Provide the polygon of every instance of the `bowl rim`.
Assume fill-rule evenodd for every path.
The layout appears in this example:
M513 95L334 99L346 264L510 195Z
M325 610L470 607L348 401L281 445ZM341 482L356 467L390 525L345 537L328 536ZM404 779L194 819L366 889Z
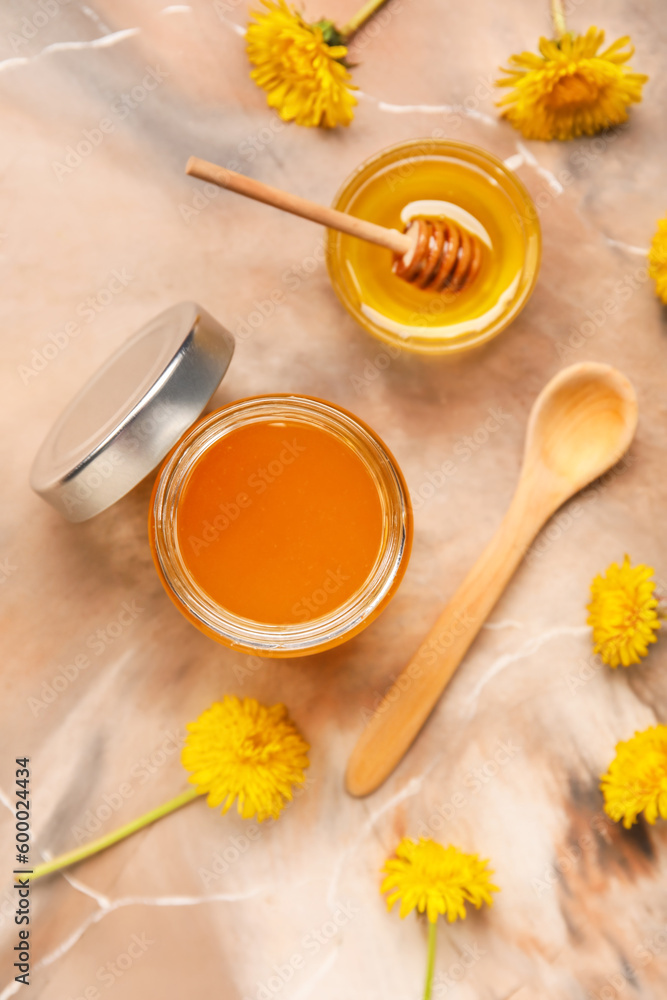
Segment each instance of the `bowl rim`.
M430 151L446 153L462 151L477 157L501 172L516 192L526 211L518 214L524 223L528 219L533 230L534 243L524 261L524 269L530 258L529 278L504 314L486 330L463 341L454 341L450 338L405 338L379 326L361 313L347 293L343 282L334 272L334 263L341 261L338 249L341 234L331 230L327 231L326 263L330 281L338 299L346 310L361 327L379 340L413 353L432 354L457 354L479 347L495 338L514 321L529 301L539 277L542 254L542 234L538 210L530 193L521 179L496 155L483 147L461 140L438 137L427 137L404 140L386 147L364 160L341 183L331 204L334 209L345 211L340 205L358 177L370 168L397 153L419 147L426 156Z

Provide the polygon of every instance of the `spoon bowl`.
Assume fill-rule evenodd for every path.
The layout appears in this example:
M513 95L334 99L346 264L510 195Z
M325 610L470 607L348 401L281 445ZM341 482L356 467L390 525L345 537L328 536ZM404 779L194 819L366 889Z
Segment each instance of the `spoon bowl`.
M600 476L619 460L629 446L636 429L638 414L637 400L633 386L625 376L608 364L582 363L565 369L550 381L535 401L528 424L524 463L525 473L546 470L559 480L565 499Z

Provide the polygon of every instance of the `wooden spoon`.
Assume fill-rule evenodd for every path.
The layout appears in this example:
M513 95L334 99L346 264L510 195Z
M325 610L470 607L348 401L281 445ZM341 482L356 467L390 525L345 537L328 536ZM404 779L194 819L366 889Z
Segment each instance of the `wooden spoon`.
M346 784L351 795L362 796L371 793L391 774L415 739L463 657L542 526L563 503L615 464L629 447L637 425L637 399L631 383L612 366L584 362L564 369L548 383L534 403L529 419L523 463L515 495L498 530L410 662L391 687L355 747L348 764Z

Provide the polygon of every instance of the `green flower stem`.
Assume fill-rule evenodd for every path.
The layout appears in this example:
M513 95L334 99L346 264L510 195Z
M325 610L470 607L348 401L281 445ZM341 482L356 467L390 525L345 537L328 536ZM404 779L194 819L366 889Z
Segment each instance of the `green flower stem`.
M435 962L437 933L437 924L429 921L429 929L428 950L426 979L423 1000L431 1000Z
M367 0L363 7L341 28L339 29L339 33L342 37L346 45L355 33L388 1L386 0Z
M81 847L38 865L31 874L23 876L31 881L74 864L99 852L153 823L164 816L193 801L199 794L195 788L190 788L185 792L140 817L109 833Z
M555 32L558 40L562 39L567 34L567 30L564 9L562 0L551 0L551 14Z

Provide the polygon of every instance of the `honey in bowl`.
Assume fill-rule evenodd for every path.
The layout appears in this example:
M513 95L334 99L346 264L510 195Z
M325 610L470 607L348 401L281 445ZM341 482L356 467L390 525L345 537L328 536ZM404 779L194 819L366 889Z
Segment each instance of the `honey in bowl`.
M442 140L413 141L391 148L361 166L345 184L334 204L338 209L402 232L414 219L445 219L469 236L477 246L481 257L475 277L460 290L419 288L393 273L391 252L344 234L329 232L329 268L332 284L345 306L363 327L381 338L412 350L437 353L456 351L482 343L501 331L518 313L528 299L536 280L540 256L540 233L535 208L525 188L497 158L475 146Z
M324 401L300 396L271 396L239 401L205 418L185 435L164 463L157 480L151 505L150 532L155 563L168 594L188 619L208 635L234 648L269 656L303 655L332 647L364 629L391 599L405 571L412 538L412 517L406 484L392 456L374 432L350 413Z

